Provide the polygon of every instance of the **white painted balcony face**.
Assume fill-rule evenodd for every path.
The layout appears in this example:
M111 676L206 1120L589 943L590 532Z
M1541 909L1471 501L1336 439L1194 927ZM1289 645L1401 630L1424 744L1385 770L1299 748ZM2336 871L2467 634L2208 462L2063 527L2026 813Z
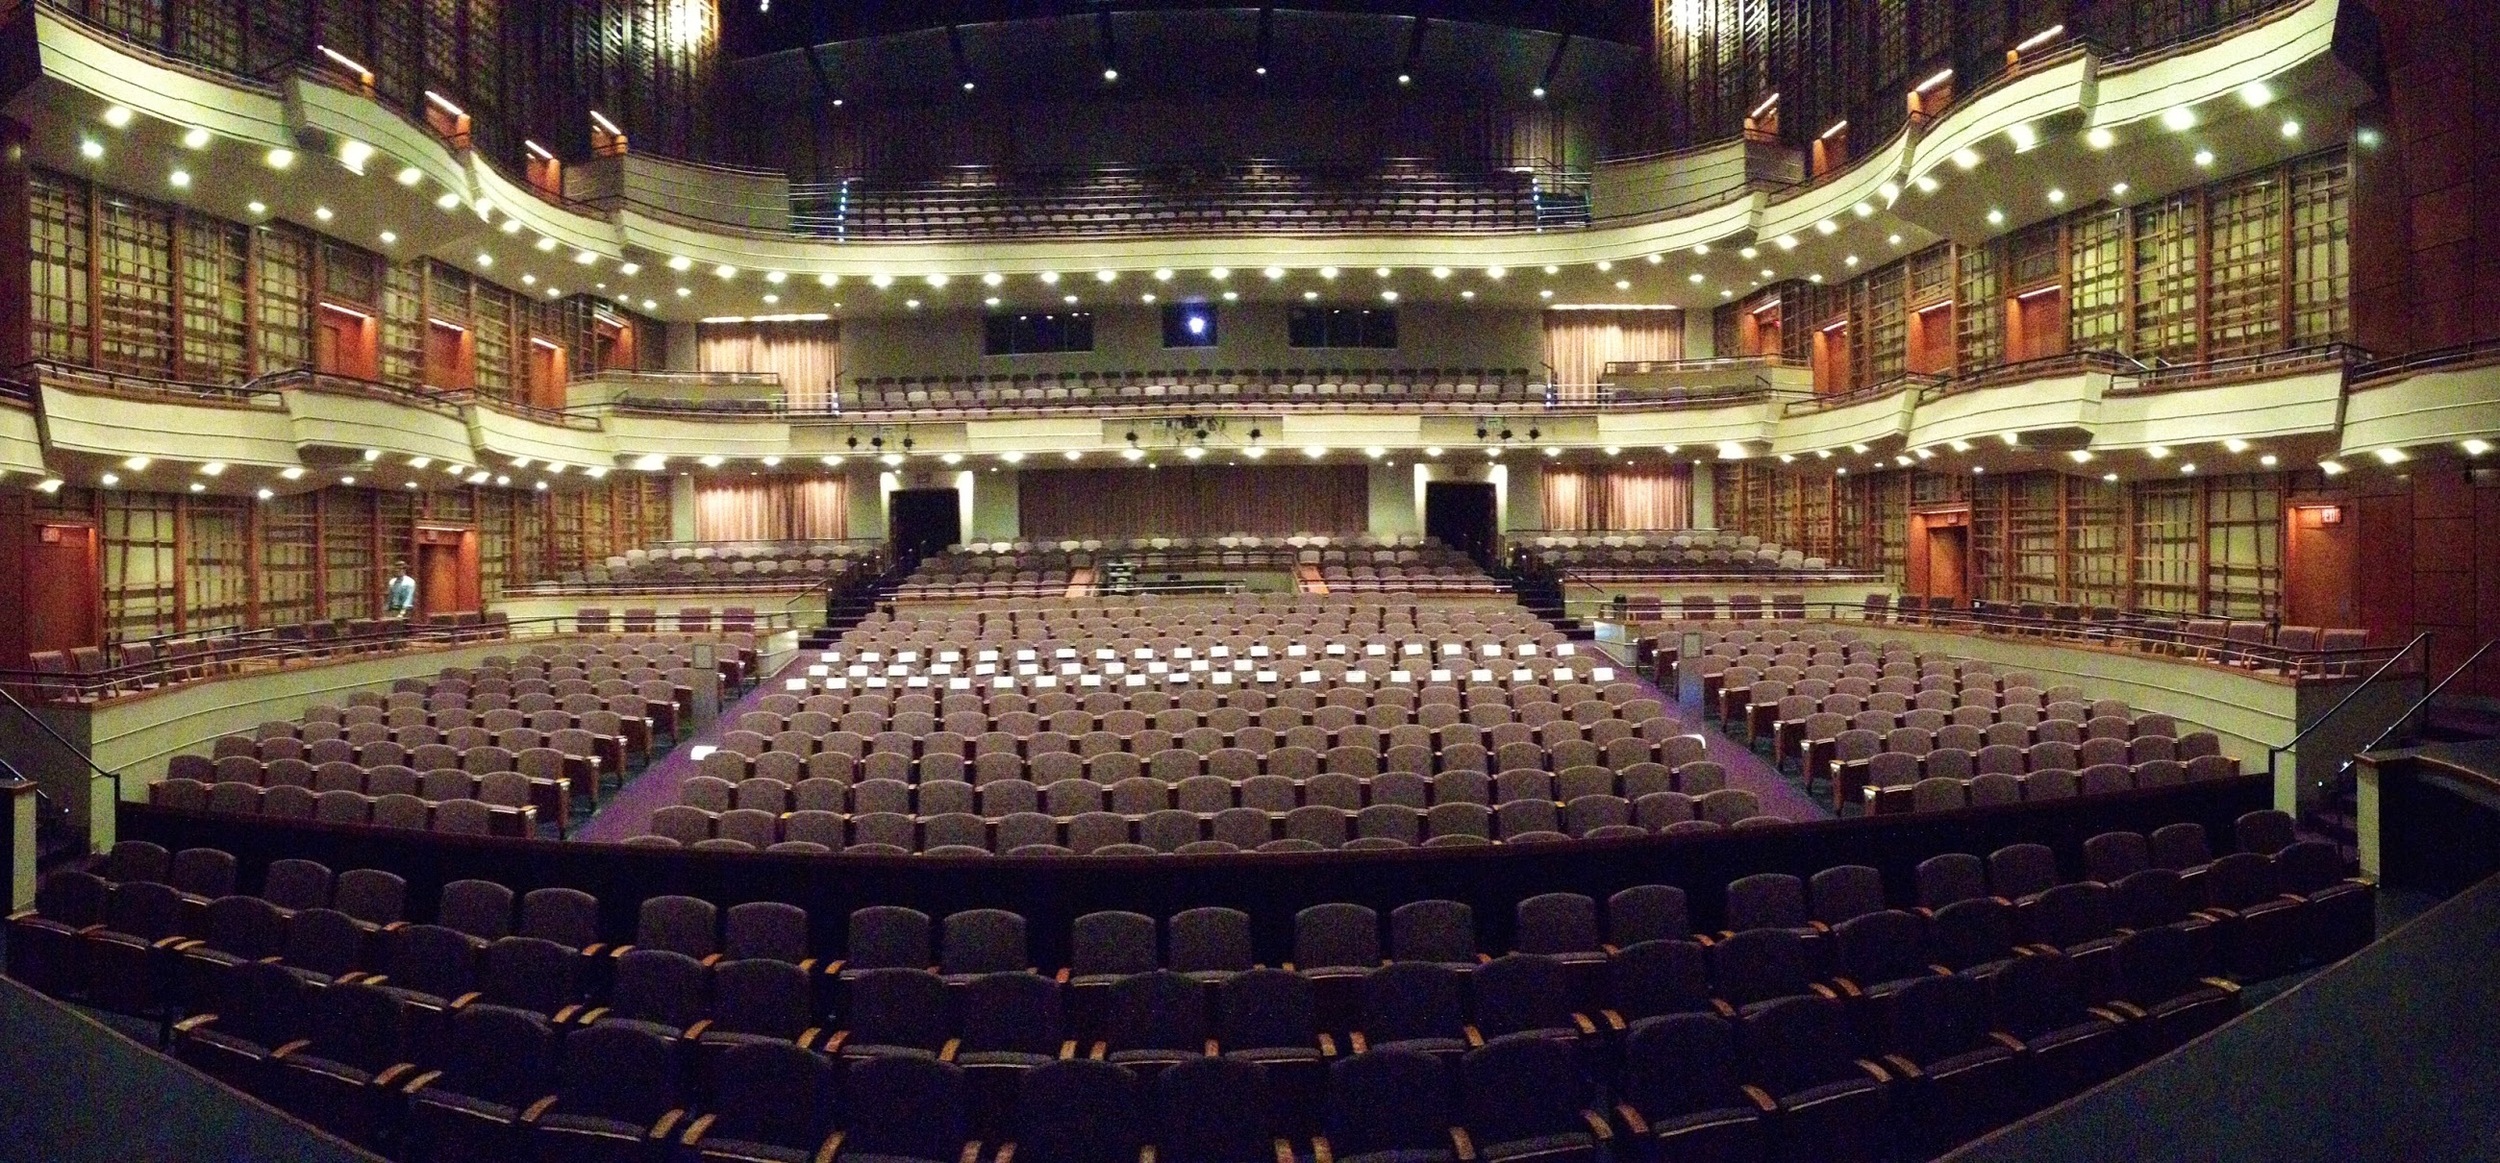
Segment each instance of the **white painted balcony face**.
M2400 377L2356 385L2346 399L2338 452L2353 456L2376 454L2379 450L2436 445L2463 445L2472 440L2486 450L2500 443L2500 362L2486 361L2455 366L2435 366Z
M392 230L398 255L423 253L510 286L527 274L531 294L600 293L667 321L819 311L846 317L905 315L914 297L931 310L964 310L995 294L1011 309L1059 306L1066 291L1038 276L1114 271L1129 302L1147 272L1171 267L1190 291L1283 303L1347 293L1318 272L1390 268L1403 303L1450 302L1472 290L1475 305L1531 308L1573 302L1709 307L1773 279L1846 276L1847 255L1878 263L1945 239L1974 242L2056 213L2045 187L2084 197L2124 180L2140 198L2210 182L2213 172L2189 162L2191 138L2221 156L2223 172L2251 172L2341 137L2368 92L2332 53L2339 0L2305 0L2179 46L2117 60L2080 47L1991 80L1809 184L1790 185L1794 154L1742 140L1615 166L1591 179L1606 215L1589 228L1467 236L1179 237L869 244L786 234L786 182L771 174L651 157L576 160L581 203L548 197L365 95L301 75L269 83L180 68L45 8L32 13L40 73L11 100L11 113L29 126L28 160L132 190L159 189L176 140L192 126L211 130L213 145L182 155L196 178L183 200L201 210L248 222L250 201L293 220L316 195L333 214L321 229L362 246ZM137 114L103 159L82 159L78 147L111 104ZM286 173L261 164L267 150L284 147L303 155ZM2260 80L2279 98L2260 109L2236 95ZM2305 141L2276 131L2288 109L2311 128ZM2163 126L2175 108L2195 122L2193 135ZM2089 129L2114 135L2105 150L2085 144ZM1459 273L1446 281L1419 274L1440 266Z

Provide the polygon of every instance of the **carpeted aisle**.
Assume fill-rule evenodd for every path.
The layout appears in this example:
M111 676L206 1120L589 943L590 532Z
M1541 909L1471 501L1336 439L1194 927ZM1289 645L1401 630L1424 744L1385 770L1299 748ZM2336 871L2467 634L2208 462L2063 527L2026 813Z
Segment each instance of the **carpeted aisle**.
M785 667L756 683L746 693L722 709L718 716L695 735L675 740L669 752L648 764L635 778L610 795L589 820L574 828L571 839L596 842L618 842L646 832L656 810L679 802L680 789L685 780L699 773L691 752L698 746L716 746L743 713L754 709L765 695L783 690L785 677L811 660L812 652L802 650Z
M1763 813L1795 821L1830 819L1835 813L1806 794L1799 783L1784 774L1769 759L1722 731L1701 706L1698 679L1681 684L1685 689L1669 694L1627 662L1619 665L1663 704L1669 714L1683 724L1685 730L1707 740L1707 758L1722 765L1728 777L1728 786L1753 792L1758 797ZM1616 653L1612 647L1602 647L1611 655Z

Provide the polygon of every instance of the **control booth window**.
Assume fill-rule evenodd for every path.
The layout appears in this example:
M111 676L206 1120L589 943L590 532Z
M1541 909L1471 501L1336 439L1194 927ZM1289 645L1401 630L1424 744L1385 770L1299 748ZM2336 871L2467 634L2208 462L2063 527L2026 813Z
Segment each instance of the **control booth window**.
M1165 305L1162 310L1162 346L1167 349L1184 348L1212 348L1218 346L1217 316L1214 306L1203 302L1186 302Z
M1396 310L1386 309L1313 306L1291 308L1288 324L1290 346L1297 348L1377 348L1392 349L1398 347Z
M985 354L992 356L1093 351L1093 316L1088 312L1042 313L994 314L985 318Z

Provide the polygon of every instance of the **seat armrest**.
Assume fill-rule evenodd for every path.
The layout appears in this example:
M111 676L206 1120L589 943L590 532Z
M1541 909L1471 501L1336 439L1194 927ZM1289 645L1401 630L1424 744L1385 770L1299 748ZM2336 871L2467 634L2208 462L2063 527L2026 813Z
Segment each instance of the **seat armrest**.
M1337 1055L1337 1048L1335 1039L1330 1033L1323 1031L1316 1035L1317 1046L1322 1056L1332 1058Z
M173 1024L171 1031L176 1034L189 1033L215 1022L219 1016L214 1013L200 1013L185 1018Z
M520 1116L520 1122L524 1125L535 1125L550 1110L557 1104L559 1096L550 1094L529 1105Z
M1882 1057L1881 1063L1892 1074L1905 1080L1911 1080L1923 1077L1923 1073L1916 1064L1900 1054L1889 1054Z
M419 1074L408 1081L402 1089L404 1095L413 1096L438 1079L444 1071L438 1070L430 1070Z
M713 1024L713 1019L707 1017L699 1020L683 1030L680 1036L684 1042L697 1042Z
M686 1111L682 1108L672 1108L661 1116L648 1133L647 1138L654 1141L663 1141L674 1136L675 1127L686 1117Z
M1618 1102L1614 1109L1616 1115L1635 1136L1645 1136L1649 1134L1648 1125L1637 1109L1628 1103Z
M948 1038L942 1046L937 1058L942 1062L951 1063L955 1061L960 1049L960 1038Z
M394 1089L401 1079L419 1071L419 1067L413 1063L401 1062L387 1067L372 1078L372 1086L381 1089Z
M1856 1059L1854 1063L1867 1073L1877 1083L1888 1083L1892 1081L1892 1077L1883 1067L1872 1061L1865 1059Z
M707 1113L692 1120L679 1141L685 1146L693 1147L698 1145L701 1138L710 1128L716 1118L715 1114Z
M1333 1147L1325 1136L1321 1135L1313 1137L1312 1144L1314 1163L1334 1163Z
M1611 1141L1613 1137L1613 1128L1605 1116L1595 1111L1583 1108L1579 1113L1595 1139L1602 1143Z
M1628 1029L1628 1025L1618 1010L1611 1008L1601 1009L1600 1014L1609 1030L1620 1033Z
M1762 1088L1753 1084L1743 1084L1740 1089L1762 1114L1768 1115L1777 1112L1778 1103Z
M1452 1125L1449 1130L1455 1156L1462 1163L1472 1163L1477 1157L1472 1140L1464 1128Z
M2004 1031L1991 1030L1988 1036L1998 1044L2010 1051L2019 1054L2027 1051L2027 1047L2022 1040Z

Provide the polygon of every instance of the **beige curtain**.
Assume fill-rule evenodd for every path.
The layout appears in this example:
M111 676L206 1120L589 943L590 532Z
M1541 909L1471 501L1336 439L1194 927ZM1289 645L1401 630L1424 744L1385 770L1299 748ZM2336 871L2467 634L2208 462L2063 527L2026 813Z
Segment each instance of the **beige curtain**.
M1200 537L1233 534L1354 533L1368 528L1368 470L1362 465L1341 466L1116 468L1029 471L1019 480L1019 529L1025 537L1136 536Z
M744 481L701 484L696 493L695 535L698 540L778 540L841 539L847 537L848 481L840 477L818 478L760 478Z
M1691 465L1674 465L1658 468L1547 469L1541 478L1546 528L1556 531L1617 531L1681 529L1692 525Z
M698 326L698 369L704 371L733 372L766 372L778 374L792 410L821 411L830 409L842 364L838 322L825 321L800 323L704 324Z
M1589 311L1549 311L1544 314L1546 360L1555 370L1556 382L1567 389L1583 389L1603 381L1606 362L1682 359L1683 350L1683 314L1679 311Z

